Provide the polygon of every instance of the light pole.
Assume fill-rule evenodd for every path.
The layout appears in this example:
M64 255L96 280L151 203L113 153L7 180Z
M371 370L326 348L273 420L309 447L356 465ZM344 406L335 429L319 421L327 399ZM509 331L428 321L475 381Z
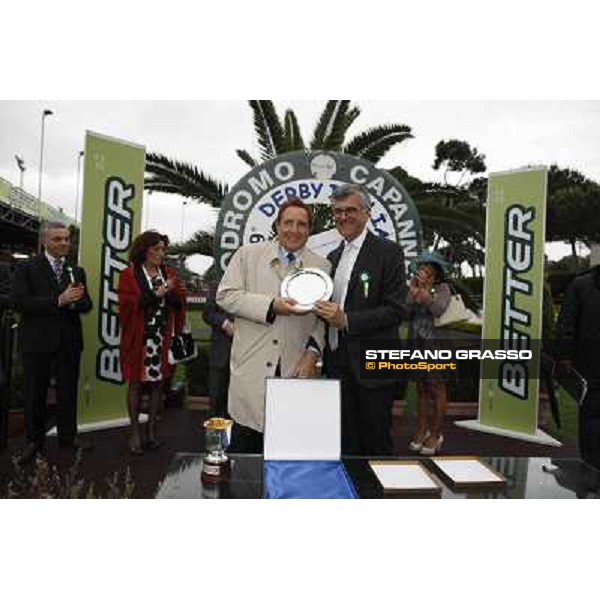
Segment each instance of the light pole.
M182 211L181 232L181 243L185 242L184 241L185 227L185 208L187 204L187 200L183 200L182 207Z
M24 180L24 173L26 169L25 164L23 158L18 155L15 155L15 159L17 163L17 165L20 171L19 186L20 189L23 190Z
M144 229L147 230L149 226L150 208L149 201L150 197L150 193L147 192L146 194L143 194L143 212L145 219L145 225Z
M42 114L41 127L40 157L39 170L38 195L38 218L41 224L42 181L43 175L43 167L44 145L44 141L45 121L46 117L52 115L53 111L45 108Z
M79 198L80 194L79 193L80 178L81 166L81 160L84 155L84 151L79 151L77 159L77 183L76 187L75 210L75 222L78 223L78 218Z

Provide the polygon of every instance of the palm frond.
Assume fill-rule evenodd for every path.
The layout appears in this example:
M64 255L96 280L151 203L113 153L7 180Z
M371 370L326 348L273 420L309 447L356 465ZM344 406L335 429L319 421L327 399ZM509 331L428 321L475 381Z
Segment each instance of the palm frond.
M394 134L408 134L408 137L412 137L411 129L409 126L401 124L389 124L375 127L367 130L356 136L346 144L343 150L344 153L361 157L366 150L383 139Z
M195 199L213 206L220 206L223 199L228 193L228 186L199 171L195 166L179 161L173 160L164 155L153 153L147 153L146 159L144 188L150 192L161 192L172 193Z
M363 151L360 155L360 157L376 165L390 149L397 144L401 143L413 137L411 133L395 133L387 136L376 142Z
M282 154L286 152L284 130L273 102L269 100L261 100L259 102L263 108L263 113L272 139L273 145L277 154Z
M284 122L286 151L293 151L304 150L305 146L294 110L288 109L285 114Z
M254 168L258 163L247 151L243 150L236 150L237 155L248 165L252 168Z
M283 152L284 146L284 136L280 121L272 101L266 100L250 100L249 103L254 115L254 126L261 152L261 159L266 160L274 157L279 153Z
M259 147L261 151L261 156L264 160L275 156L275 151L271 137L266 122L260 102L256 100L250 100L249 104L253 112L253 117L254 127Z
M214 256L214 234L202 231L198 231L188 240L180 244L174 244L167 247L167 255L175 255L188 257L194 255Z
M348 111L350 104L350 100L340 100L337 104L335 115L330 122L330 126L326 134L324 141L323 148L331 150L341 150L348 127L347 120Z
M347 111L345 119L346 125L346 129L349 129L354 122L361 114L361 110L359 106L354 106L349 108L348 113Z
M426 184L425 184L419 179L411 175L402 166L397 166L387 170L387 172L400 182L409 194L414 199L416 195L421 193Z
M474 215L462 210L442 206L437 202L428 200L424 201L416 202L423 225L431 228L437 231L441 230L451 233L465 233L471 236L483 247L485 243L485 220L479 215Z
M326 105L325 108L319 118L310 143L310 149L314 150L323 149L326 136L330 128L330 124L337 108L338 101L334 100L329 100Z

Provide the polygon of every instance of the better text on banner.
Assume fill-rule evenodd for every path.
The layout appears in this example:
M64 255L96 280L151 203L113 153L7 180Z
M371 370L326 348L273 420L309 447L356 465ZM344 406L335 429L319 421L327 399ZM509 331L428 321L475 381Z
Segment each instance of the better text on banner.
M117 290L120 272L128 265L128 253L134 237L140 232L145 162L145 147L90 132L86 133L80 253L80 262L86 271L89 292L95 307L83 320L84 343L78 399L78 414L81 425L126 417L125 387L122 382L119 354L120 326L118 319Z
M543 274L546 206L547 170L544 166L501 173L490 174L488 185L483 329L482 339L502 339L505 348L521 350L530 348L532 341L541 339L542 320ZM483 362L479 396L479 420L482 425L527 434L535 434L537 427L539 380L536 367L533 373L523 361Z

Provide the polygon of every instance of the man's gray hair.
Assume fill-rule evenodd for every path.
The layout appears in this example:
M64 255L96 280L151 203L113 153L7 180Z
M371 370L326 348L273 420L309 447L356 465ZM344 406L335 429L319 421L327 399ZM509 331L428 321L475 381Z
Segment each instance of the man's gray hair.
M352 196L359 196L361 207L368 210L371 208L371 201L368 195L359 184L343 184L335 189L330 196L330 201L333 203L338 200L342 200Z
M65 223L57 221L44 221L42 224L41 231L44 236L50 229L68 229L68 227Z
M50 229L68 229L68 226L64 223L57 221L43 221L41 228L41 235L42 239L45 239Z

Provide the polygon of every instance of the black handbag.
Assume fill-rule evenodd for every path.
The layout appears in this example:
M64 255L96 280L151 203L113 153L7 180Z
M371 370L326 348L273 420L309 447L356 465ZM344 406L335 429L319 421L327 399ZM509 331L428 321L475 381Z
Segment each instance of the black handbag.
M168 357L169 364L178 364L187 362L193 360L197 355L197 347L190 331L182 331L182 333L173 336L170 342Z

